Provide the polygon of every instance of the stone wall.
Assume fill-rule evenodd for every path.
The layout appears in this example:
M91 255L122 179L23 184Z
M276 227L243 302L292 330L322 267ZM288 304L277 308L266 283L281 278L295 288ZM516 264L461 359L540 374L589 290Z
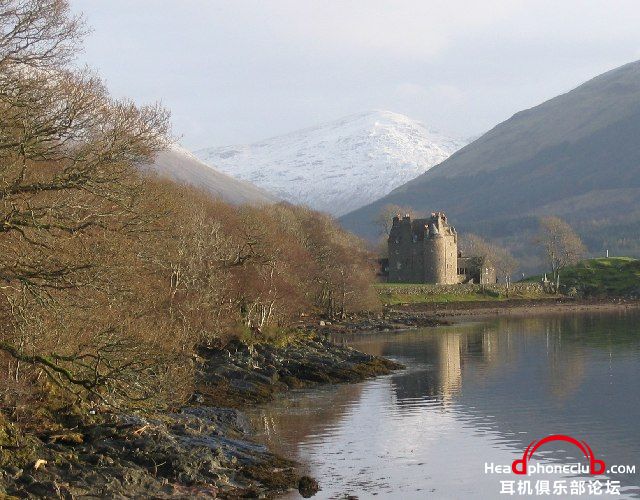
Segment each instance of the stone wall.
M445 285L423 284L381 284L378 289L380 293L391 293L407 295L438 295L442 294L459 295L465 295L473 293L506 294L506 285L502 283L498 284L493 284L467 284ZM527 283L511 283L509 286L509 292L513 294L544 294L545 291L542 283Z

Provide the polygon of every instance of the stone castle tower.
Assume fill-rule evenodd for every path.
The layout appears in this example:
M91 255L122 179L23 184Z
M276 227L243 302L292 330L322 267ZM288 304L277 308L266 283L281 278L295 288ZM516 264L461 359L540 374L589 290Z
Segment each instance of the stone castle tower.
M452 284L460 283L458 272L458 245L457 234L454 228L448 224L445 214L441 212L431 214L430 218L412 220L407 214L401 219L397 216L393 218L393 222L388 241L389 256L388 268L389 282Z

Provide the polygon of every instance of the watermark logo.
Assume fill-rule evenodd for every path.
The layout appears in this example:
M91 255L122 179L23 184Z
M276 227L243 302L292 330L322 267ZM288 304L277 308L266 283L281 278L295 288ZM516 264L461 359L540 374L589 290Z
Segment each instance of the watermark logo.
M597 459L594 455L593 451L585 441L580 441L570 436L559 434L548 436L540 440L535 440L531 442L524 452L521 459L517 459L512 462L511 469L514 474L521 475L526 475L529 471L529 462L536 450L547 443L557 441L563 441L576 446L585 456L588 461L589 467L589 474L594 475L604 474L606 470L606 465L604 461Z
M510 464L500 464L484 462L484 474L492 474L517 475L521 478L500 480L500 495L520 496L547 495L564 497L588 495L593 496L621 494L621 480L607 478L579 479L580 475L636 474L636 465L613 465L607 466L603 460L597 459L591 447L585 442L566 435L557 434L548 436L542 439L533 441L528 445L521 458L516 459ZM587 464L579 463L542 463L538 460L532 461L535 452L544 445L554 441L564 442L576 447L587 460ZM521 476L532 476L541 474L560 475L559 479L528 479Z

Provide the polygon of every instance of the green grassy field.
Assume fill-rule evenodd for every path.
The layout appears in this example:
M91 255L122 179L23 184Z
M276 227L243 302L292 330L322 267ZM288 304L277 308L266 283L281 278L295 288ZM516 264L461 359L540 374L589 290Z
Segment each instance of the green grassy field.
M611 296L615 297L632 296L640 296L640 260L628 257L610 257L585 260L574 266L564 269L560 274L561 287L567 291L573 288L582 296ZM526 279L528 281L539 281L542 277L537 276Z
M640 260L628 257L611 257L585 260L574 266L564 269L561 273L561 295L580 297L640 297ZM477 289L438 293L437 288L429 285L394 283L381 283L377 285L379 295L385 304L391 305L406 304L435 304L440 303L519 300L534 300L555 297L556 295L533 291L524 291L518 286L524 283L538 283L543 279L541 275L531 277L513 285L508 295L502 290L489 289L482 292Z

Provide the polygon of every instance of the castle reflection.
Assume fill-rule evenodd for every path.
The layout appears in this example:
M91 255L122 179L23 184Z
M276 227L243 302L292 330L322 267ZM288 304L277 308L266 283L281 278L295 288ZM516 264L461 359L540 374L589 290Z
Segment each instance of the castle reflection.
M423 331L403 334L402 342L397 342L394 334L367 340L350 339L358 347L371 353L404 360L410 364L425 365L426 370L400 373L393 378L398 403L426 396L437 398L443 402L454 402L465 386L473 388L491 381L493 372L502 373L533 355L544 367L532 382L548 384L551 393L559 399L567 398L579 388L584 376L584 357L563 348L563 331L567 330L572 332L580 328L576 323L576 318L547 317L543 318L511 320L501 319L488 323L469 324L464 326L444 327L428 332ZM575 336L568 337L564 339L565 343L575 341ZM578 344L574 346L577 350L583 348ZM518 342L513 341L514 336L518 336ZM598 349L607 347L599 344Z
M329 474L341 469L341 462L332 463L332 456L341 461L351 455L368 457L368 467L383 467L394 453L398 463L418 457L430 465L428 470L437 470L432 454L449 453L451 460L471 469L479 466L476 462L503 450L520 453L530 441L551 434L568 434L588 441L599 457L616 464L635 464L640 453L638 380L640 375L640 313L554 315L531 318L497 318L486 321L405 332L355 336L341 340L364 351L398 360L407 366L406 370L359 384L297 392L254 412L254 424L263 429L265 438L274 449L303 461L313 461L317 473ZM549 458L567 459L566 451L551 450ZM473 482L483 481L483 477L474 477ZM466 448L481 450L471 453Z
M565 433L583 437L606 456L634 463L640 454L640 436L631 415L640 418L640 401L637 397L640 372L640 330L637 312L603 314L555 315L531 318L501 318L491 321L405 333L400 341L391 334L370 339L353 339L354 346L368 351L370 346L379 354L397 359L415 368L396 374L391 380L397 406L414 407L416 399L431 399L469 423L497 433L518 448L525 446L533 439L553 433ZM611 440L617 441L612 451Z

